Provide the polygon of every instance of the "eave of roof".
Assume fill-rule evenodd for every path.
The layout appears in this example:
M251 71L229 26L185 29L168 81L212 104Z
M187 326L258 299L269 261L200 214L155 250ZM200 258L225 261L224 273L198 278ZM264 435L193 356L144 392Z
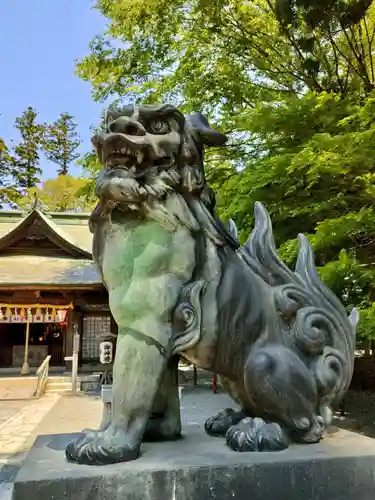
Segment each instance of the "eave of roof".
M65 287L94 287L103 285L95 264L92 260L54 257L21 255L22 256L1 256L0 261L0 288L19 287L40 287L47 286L56 288Z

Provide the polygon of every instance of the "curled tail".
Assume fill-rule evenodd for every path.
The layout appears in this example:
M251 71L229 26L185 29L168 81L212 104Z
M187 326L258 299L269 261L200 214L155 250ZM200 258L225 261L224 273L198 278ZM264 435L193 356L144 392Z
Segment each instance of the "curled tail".
M321 315L324 320L323 330L326 334L326 344L316 369L317 380L323 388L333 384L333 379L337 378L334 389L336 393L334 399L339 399L348 388L353 374L355 345L355 328L358 321L358 311L354 310L349 317L342 303L336 296L321 280L315 268L313 252L308 240L304 235L299 235L299 243L300 247L295 272L303 281L304 285L309 291L316 307L321 310Z
M322 404L330 404L332 400L340 399L349 386L353 371L355 343L355 327L358 321L358 311L353 311L349 318L340 301L321 280L316 269L311 245L305 236L299 234L299 253L294 273L278 257L274 241L271 221L266 209L261 203L257 202L254 211L255 221L254 230L245 245L238 250L241 257L273 290L275 306L284 322L288 333L288 342L291 347L301 353L313 375ZM231 231L234 231L232 222L230 226Z

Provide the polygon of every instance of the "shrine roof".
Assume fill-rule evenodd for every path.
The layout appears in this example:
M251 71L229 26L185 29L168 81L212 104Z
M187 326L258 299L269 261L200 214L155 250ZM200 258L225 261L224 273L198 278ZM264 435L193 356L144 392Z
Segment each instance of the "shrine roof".
M101 285L101 280L92 257L91 249L92 243L92 236L88 228L89 213L45 213L34 207L27 213L19 211L0 211L0 288L9 287L36 287L40 286L57 287L80 287Z
M4 287L33 286L67 287L101 286L101 280L99 274L93 261L85 259L81 259L27 255L7 256L0 256L0 288Z
M88 225L89 213L59 212L48 212L46 215L38 210L34 210L26 214L22 211L16 210L7 210L5 211L0 211L0 242L4 237L15 229L26 219L36 212L50 225L53 230L62 236L66 240L75 245L87 253L91 254L92 244L92 235L89 230Z

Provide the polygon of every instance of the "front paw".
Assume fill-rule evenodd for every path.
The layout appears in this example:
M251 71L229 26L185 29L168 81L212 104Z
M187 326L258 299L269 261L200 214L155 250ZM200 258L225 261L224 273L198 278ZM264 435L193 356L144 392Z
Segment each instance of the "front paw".
M127 437L126 433L118 429L108 428L105 432L88 433L80 437L77 441L69 443L65 451L66 457L68 461L87 465L105 465L134 460L138 458L140 453L140 447L130 446Z
M244 419L237 425L231 427L226 434L227 445L235 451L245 452L264 451L280 451L289 447L290 441L288 436L279 424L275 423L267 423L260 418L251 418L249 417Z
M205 424L205 429L208 434L212 436L219 437L225 437L227 432L229 428L241 421L245 416L243 412L239 412L229 408L222 410L216 415L208 419Z

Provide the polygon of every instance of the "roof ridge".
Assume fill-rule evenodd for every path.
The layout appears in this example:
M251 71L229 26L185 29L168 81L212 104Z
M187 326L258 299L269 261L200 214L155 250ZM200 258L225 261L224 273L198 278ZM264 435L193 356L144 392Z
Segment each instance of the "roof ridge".
M43 220L60 236L73 246L80 250L84 251L85 253L89 253L86 249L77 243L72 237L56 224L53 220L38 209L34 209Z

